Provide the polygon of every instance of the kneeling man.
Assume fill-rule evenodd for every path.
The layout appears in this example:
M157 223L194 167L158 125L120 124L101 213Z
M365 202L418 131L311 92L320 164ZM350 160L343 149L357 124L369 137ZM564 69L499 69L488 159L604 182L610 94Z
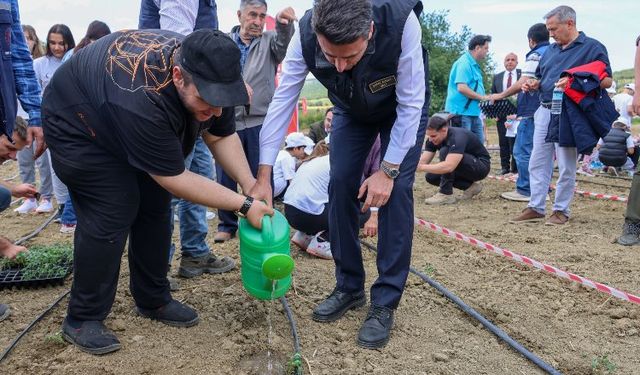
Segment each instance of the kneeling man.
M490 171L490 155L475 134L463 128L456 128L448 126L450 118L436 115L430 118L426 131L427 137L425 148L418 165L417 170L426 173L426 180L431 184L440 187L439 192L432 197L426 199L424 203L433 205L452 204L456 202L456 198L453 194L453 187L464 191L460 199L465 200L473 197L482 191L482 184L478 182L484 179ZM430 164L439 149L440 163Z

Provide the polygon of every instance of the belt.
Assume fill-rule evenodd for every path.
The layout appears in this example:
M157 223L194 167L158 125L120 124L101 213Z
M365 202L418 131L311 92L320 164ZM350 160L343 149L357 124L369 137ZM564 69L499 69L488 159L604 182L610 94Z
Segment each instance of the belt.
M550 103L552 102L542 103L541 101L540 105L545 108L547 109L551 109L552 104Z

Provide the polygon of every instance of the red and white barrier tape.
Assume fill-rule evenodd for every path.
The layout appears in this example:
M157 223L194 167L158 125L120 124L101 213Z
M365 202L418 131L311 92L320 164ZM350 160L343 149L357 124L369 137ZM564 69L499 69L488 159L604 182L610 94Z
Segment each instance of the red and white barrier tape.
M542 263L530 258L482 241L458 232L453 231L422 219L414 217L415 224L450 237L473 245L480 248L511 259L519 263L534 267L559 277L570 280L623 300L640 305L640 297L606 285L596 282L584 277L559 269L556 267Z
M627 197L622 196L597 193L586 191L576 189L574 192L575 194L596 199L605 200L617 201L622 202L627 202ZM507 177L489 175L487 178L501 181L514 182L516 181L511 178L505 178ZM554 190L556 189L556 186L553 184L549 187Z

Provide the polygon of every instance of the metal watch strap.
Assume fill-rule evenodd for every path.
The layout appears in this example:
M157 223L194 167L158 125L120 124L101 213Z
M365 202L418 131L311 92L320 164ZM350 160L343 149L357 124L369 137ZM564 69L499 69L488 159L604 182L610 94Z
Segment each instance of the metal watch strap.
M240 208L236 211L236 215L242 217L246 217L247 214L254 200L253 197L247 196L246 196L245 200Z
M398 176L399 172L399 170L397 169L393 169L387 165L383 160L381 163L381 167L383 171L389 178L394 179Z

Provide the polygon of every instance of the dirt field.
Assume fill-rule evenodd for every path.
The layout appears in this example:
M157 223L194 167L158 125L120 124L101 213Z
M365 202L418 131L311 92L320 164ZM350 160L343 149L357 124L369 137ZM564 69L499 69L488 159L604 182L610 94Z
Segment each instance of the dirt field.
M415 229L412 266L426 272L552 366L567 374L640 374L640 307L568 282L429 231ZM172 328L137 317L128 288L127 256L123 258L118 294L107 324L120 338L124 349L103 357L89 356L56 339L66 307L66 299L24 338L0 368L1 374L251 374L249 358L266 350L268 303L253 300L242 290L239 271L181 281L182 289L173 296L199 309L201 324L191 329ZM413 275L409 277L390 342L384 350L372 351L356 347L355 337L366 312L365 308L350 312L336 323L322 324L311 321L311 310L334 286L333 264L291 249L296 262L293 289L287 294L300 333L305 374L537 374L542 372ZM634 294L640 294L640 247L626 248L612 244L622 224L625 204L575 197L570 226L552 227L542 224L514 225L508 223L526 204L504 201L498 194L513 189L513 184L487 179L484 192L472 201L441 207L426 207L422 200L436 192L418 174L415 188L416 216ZM4 348L34 317L70 286L70 279L64 286L22 290L0 290L0 301L11 304L14 315L0 324L0 350ZM0 216L0 232L15 239L39 225L44 216L19 217L9 209ZM281 305L275 304L273 349L285 358L292 354L292 336ZM579 188L590 191L628 195L629 181L593 177L594 182L618 186L614 188L581 181ZM30 243L48 243L72 240L59 233L55 223ZM230 255L240 262L237 240L213 248L220 254ZM374 255L365 250L369 286L376 276ZM0 177L14 176L16 163L1 168ZM215 220L209 223L212 233L217 225Z

